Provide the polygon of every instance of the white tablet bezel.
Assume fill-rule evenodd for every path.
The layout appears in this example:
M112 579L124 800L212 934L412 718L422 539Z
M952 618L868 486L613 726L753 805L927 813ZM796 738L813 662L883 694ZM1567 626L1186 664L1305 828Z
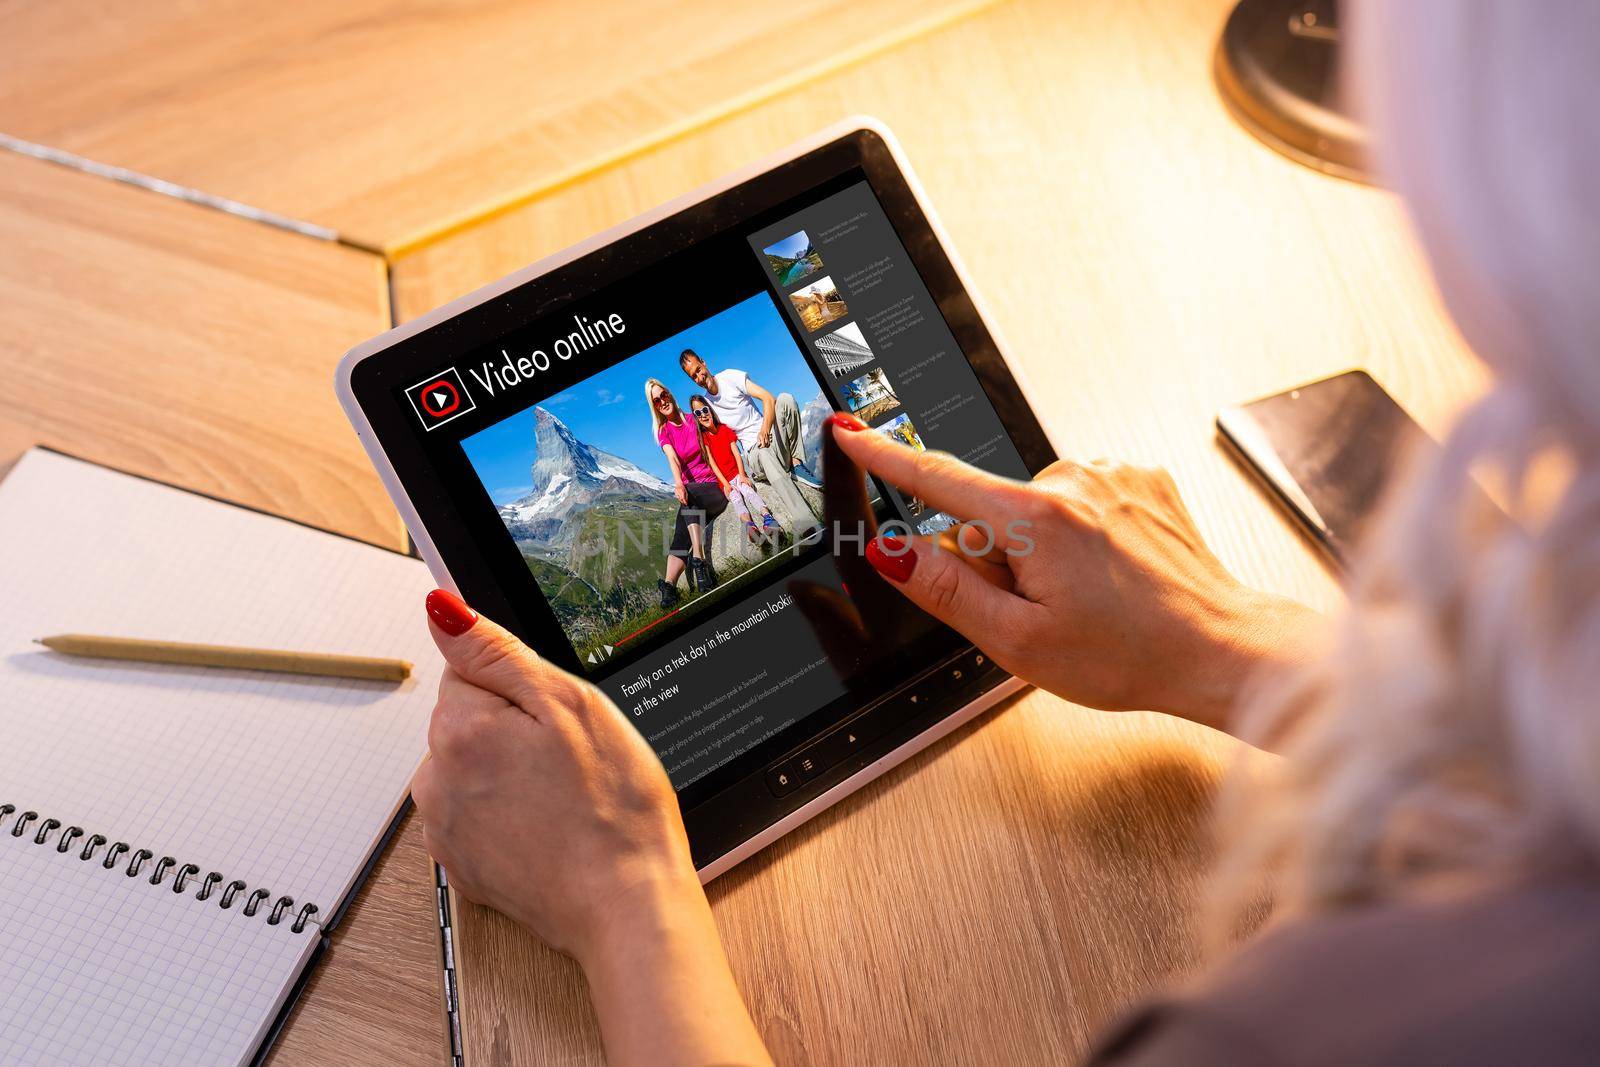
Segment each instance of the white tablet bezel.
M762 159L398 326L349 350L338 364L335 384L337 397L402 518L415 545L440 588L461 592L418 514L394 466L355 395L352 380L357 364L403 341L591 253L857 131L870 131L883 140L956 276L983 321L1000 356L1026 402L1037 413L1040 409L1023 369L1009 357L999 330L892 132L878 120L863 116L844 120ZM718 876L1025 686L1013 677L960 708L782 818L699 868L702 883ZM1060 448L1048 425L1039 423L1052 448Z

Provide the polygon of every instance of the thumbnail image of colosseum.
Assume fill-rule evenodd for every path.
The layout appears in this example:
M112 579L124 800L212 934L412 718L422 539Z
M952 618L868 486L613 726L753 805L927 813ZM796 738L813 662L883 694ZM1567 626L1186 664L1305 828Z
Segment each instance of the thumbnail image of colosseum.
M817 340L816 346L833 377L842 377L874 360L874 354L866 342L858 324L852 322Z

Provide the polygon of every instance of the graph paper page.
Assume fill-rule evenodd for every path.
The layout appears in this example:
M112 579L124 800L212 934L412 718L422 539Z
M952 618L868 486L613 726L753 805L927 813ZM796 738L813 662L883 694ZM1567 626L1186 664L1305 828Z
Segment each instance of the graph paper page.
M9 818L0 831L0 986L0 1060L7 1064L238 1064L249 1060L318 939L315 925L295 934L288 920L268 926L265 910L247 918L238 899L224 912L214 892L207 903L193 899L194 885L175 895L168 884L152 887L145 876L127 878L125 861L109 871L97 857L81 862L78 848L61 855L51 843L35 845L31 836L11 837Z
M430 581L425 565L406 557L44 451L32 451L0 483L0 586L9 602L0 624L0 800L82 830L268 891L318 906L325 919L358 877L366 858L405 797L410 776L421 759L440 668L421 606ZM64 631L403 658L416 664L412 677L401 685L74 658L45 650L34 639ZM51 892L30 899L10 882L15 870L7 851L0 854L0 909L42 923L64 923ZM39 850L69 869L78 861L47 846ZM129 892L137 880L113 875L116 891ZM102 930L105 921L83 911L79 917ZM190 899L196 913L217 910Z

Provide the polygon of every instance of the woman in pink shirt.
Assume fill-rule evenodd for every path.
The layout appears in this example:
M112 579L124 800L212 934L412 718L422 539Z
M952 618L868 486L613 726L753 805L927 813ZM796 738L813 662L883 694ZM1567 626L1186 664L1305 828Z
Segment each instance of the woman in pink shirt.
M665 569L665 577L658 580L661 608L670 608L680 600L676 583L687 565L691 588L702 593L714 588L718 581L705 556L704 527L727 508L727 497L720 478L712 466L697 424L682 411L669 389L653 377L645 382L655 438L663 449L673 475L675 495L680 503Z

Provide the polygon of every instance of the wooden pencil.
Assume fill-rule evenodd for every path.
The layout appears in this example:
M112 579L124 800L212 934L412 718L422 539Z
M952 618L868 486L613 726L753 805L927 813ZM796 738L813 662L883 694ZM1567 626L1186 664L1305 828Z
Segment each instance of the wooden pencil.
M69 655L178 665L266 671L351 679L399 682L409 677L413 665L406 660L310 652L250 648L79 634L61 634L38 639L38 643L54 651Z

